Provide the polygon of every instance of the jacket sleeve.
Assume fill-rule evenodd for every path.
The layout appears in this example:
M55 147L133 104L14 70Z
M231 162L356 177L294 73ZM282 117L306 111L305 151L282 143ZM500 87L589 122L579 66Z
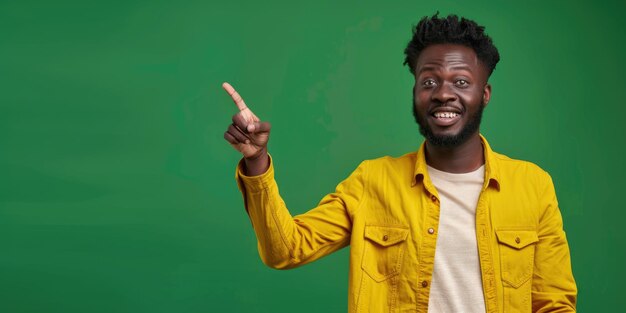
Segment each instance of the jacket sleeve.
M365 161L345 180L337 186L335 192L327 195L321 200L318 206L303 214L292 217L279 193L279 189L275 180L273 162L270 157L270 165L266 173L256 176L245 176L242 170L243 162L239 163L236 172L236 179L244 200L244 205L252 223L258 242L258 249L261 259L267 266L278 269L287 269L296 267L313 261L349 245L352 225L351 218L358 207L364 191L364 173Z
M543 189L540 194L543 211L539 222L538 233L539 241L536 247L532 291L532 302L533 312L541 313L548 312L576 312L577 289L571 268L570 253L556 196L553 183L551 178L546 172L543 181Z

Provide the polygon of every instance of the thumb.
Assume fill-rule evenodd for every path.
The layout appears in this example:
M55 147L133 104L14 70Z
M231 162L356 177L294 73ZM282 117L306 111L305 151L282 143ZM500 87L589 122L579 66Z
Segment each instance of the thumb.
M247 129L248 133L254 133L269 132L271 128L271 124L268 122L254 122L249 124L248 123Z

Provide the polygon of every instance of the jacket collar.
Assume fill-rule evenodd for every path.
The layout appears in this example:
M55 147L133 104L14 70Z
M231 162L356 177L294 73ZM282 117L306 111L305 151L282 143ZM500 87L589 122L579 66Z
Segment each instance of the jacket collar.
M490 146L484 136L480 133L480 137L485 157L485 178L483 186L483 190L492 185L499 192L500 188L499 168L497 159ZM422 182L431 193L436 194L435 189L431 182L428 174L426 161L425 158L425 142L423 142L418 150L414 169L414 173L411 186L415 186L418 182Z

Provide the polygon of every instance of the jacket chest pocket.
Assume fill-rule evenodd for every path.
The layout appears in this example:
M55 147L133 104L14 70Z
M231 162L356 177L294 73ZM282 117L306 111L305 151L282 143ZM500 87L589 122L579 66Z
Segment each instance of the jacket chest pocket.
M381 282L399 273L401 268L406 243L405 242L408 236L409 230L408 228L385 226L370 226L366 225L364 235L365 241L362 262L362 269L373 279L377 282Z
M531 278L533 272L534 262L535 243L539 241L536 231L532 230L502 230L496 230L497 237L499 245L502 279L505 283L514 288L518 288Z

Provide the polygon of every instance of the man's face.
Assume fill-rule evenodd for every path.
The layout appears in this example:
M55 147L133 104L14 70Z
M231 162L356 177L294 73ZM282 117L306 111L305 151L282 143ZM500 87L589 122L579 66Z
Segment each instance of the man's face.
M422 134L431 144L444 147L453 147L461 144L478 132L483 109L489 101L492 87L487 83L487 70L480 62L472 48L454 44L438 44L429 46L422 51L417 61L415 72L415 83L413 91L413 112Z

